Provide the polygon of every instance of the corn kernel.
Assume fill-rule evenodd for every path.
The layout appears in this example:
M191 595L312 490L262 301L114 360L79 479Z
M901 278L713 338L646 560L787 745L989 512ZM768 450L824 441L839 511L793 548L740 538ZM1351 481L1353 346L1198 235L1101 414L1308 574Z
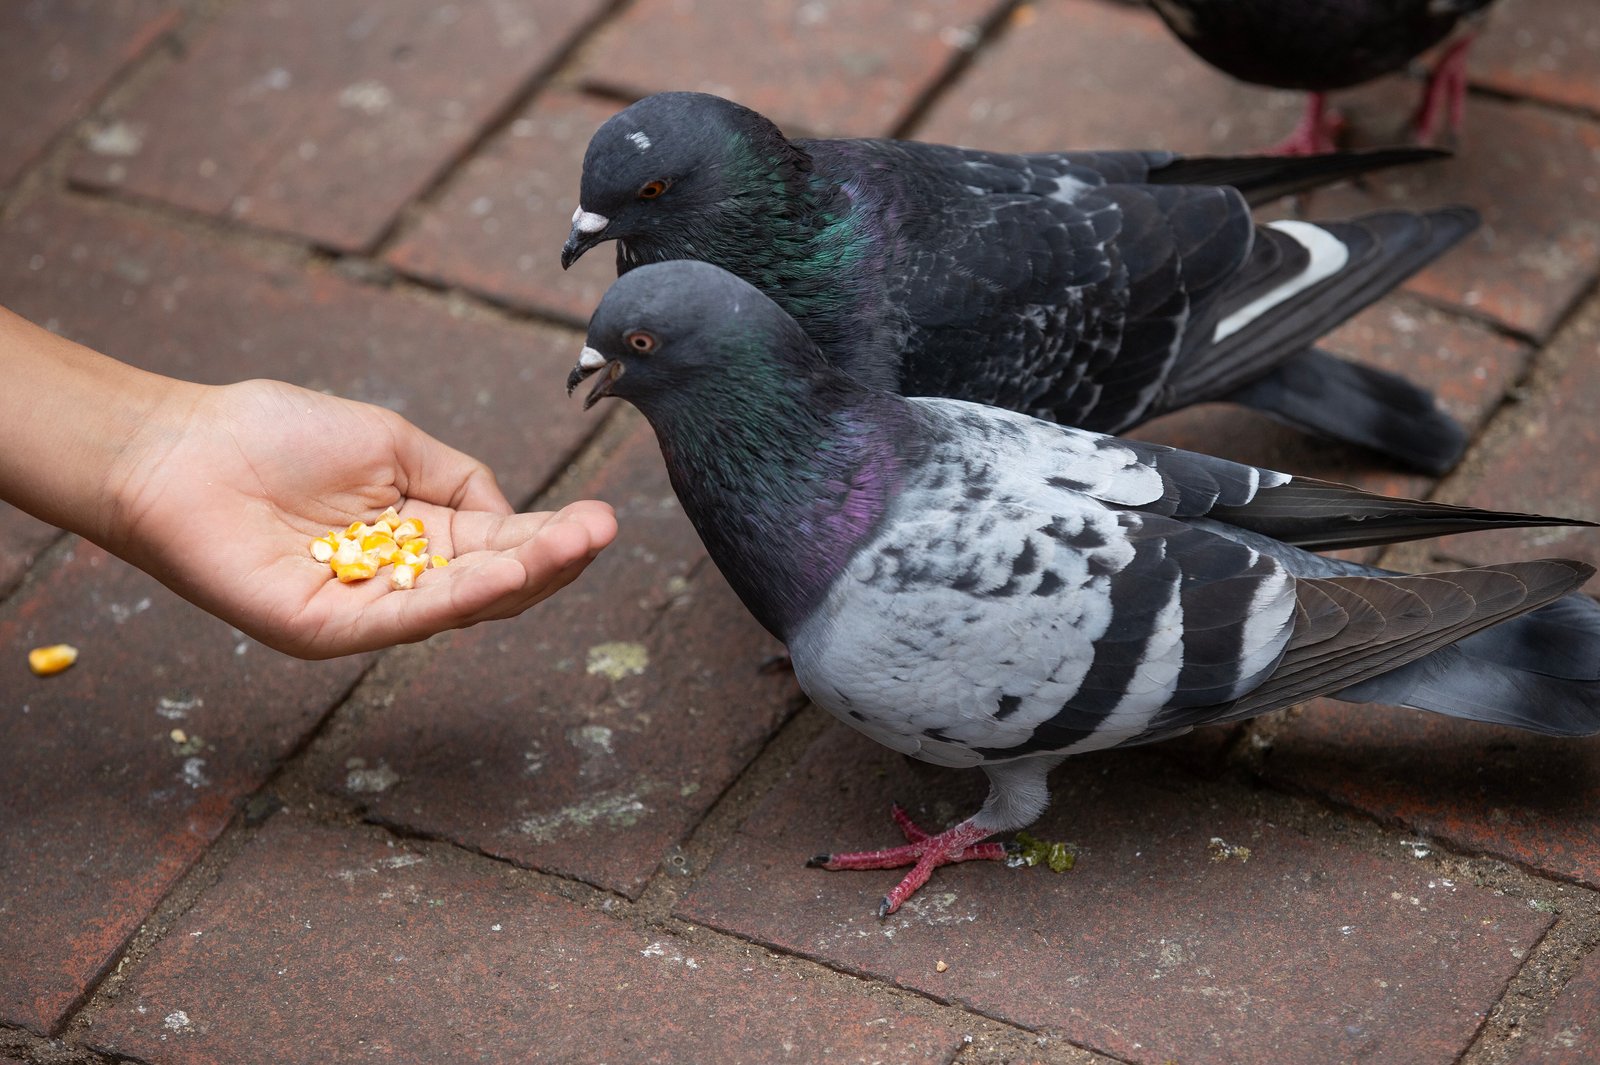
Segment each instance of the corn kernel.
M395 528L394 537L397 542L403 544L423 536L424 532L423 524L418 518L407 518Z
M34 649L29 652L28 659L30 668L36 675L43 676L53 675L64 671L75 663L79 653L76 647L66 644L57 644Z
M425 567L425 563L419 560L414 562L396 562L393 567L391 575L391 587L395 589L408 589L414 587L416 580Z
M374 577L380 567L374 562L363 557L351 562L343 564L334 563L334 572L339 581L345 584Z
M412 588L418 576L431 564L436 568L448 564L444 556L427 554L428 545L423 522L416 518L402 519L391 506L374 523L352 522L342 533L331 531L309 543L312 558L329 565L332 572L341 582L348 583L371 578L387 564L396 568L391 575L391 585L396 588Z
M449 560L443 556L435 554L431 558L431 566L436 569L445 567L449 564Z

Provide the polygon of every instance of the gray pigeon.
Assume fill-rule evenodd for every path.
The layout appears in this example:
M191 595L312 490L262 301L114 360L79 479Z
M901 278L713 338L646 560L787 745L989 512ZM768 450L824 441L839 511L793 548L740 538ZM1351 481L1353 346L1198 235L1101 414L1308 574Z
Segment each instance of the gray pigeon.
M1186 405L1215 400L1241 403L1308 431L1371 448L1432 474L1451 468L1465 444L1465 434L1424 392L1401 377L1340 360L1307 346L1441 254L1479 223L1469 208L1382 212L1344 221L1252 223L1250 201L1420 156L1397 153L1312 159L1187 159L1151 152L1002 154L913 142L878 140L789 140L762 115L719 97L667 92L637 102L603 123L587 148L579 208L561 259L567 265L599 242L615 239L619 274L639 264L675 259L700 259L736 273L779 303L838 364L866 382L904 394L965 399L1112 434Z
M567 390L594 376L585 407L608 395L630 400L654 426L676 493L715 563L759 622L787 645L801 686L815 703L888 747L939 765L983 768L992 790L979 813L937 834L900 819L909 843L886 851L821 856L825 868L914 867L881 904L891 913L941 864L1002 854L986 837L1027 826L1047 805L1046 773L1070 754L1168 738L1204 724L1241 720L1320 695L1416 707L1560 736L1600 731L1600 605L1574 592L1594 571L1578 561L1535 561L1403 576L1309 552L1505 526L1590 524L1370 495L1356 489L1057 425L990 407L947 399L907 399L844 375L780 307L745 282L707 263L675 262L640 268L617 280L598 307Z
M1450 37L1464 19L1480 14L1493 0L1238 0L1150 0L1176 37L1200 58L1233 77L1255 84L1308 91L1307 109L1298 128L1276 150L1288 154L1313 154L1334 150L1341 121L1326 109L1326 93L1355 86L1399 70L1420 54ZM1474 34L1469 30L1450 44L1432 71L1413 122L1418 138L1426 143L1434 138L1443 121L1454 132L1459 129L1467 84L1465 61Z

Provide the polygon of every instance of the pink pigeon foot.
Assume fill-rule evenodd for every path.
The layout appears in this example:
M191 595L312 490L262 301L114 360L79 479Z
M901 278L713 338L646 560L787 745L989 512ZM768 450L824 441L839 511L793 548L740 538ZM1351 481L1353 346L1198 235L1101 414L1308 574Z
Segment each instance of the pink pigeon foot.
M1003 860L1009 853L1005 844L980 842L992 832L976 826L971 818L937 834L930 834L919 827L899 805L894 804L890 813L908 841L905 845L873 851L816 855L807 862L807 866L835 870L889 869L911 865L913 869L883 899L878 911L880 917L892 914L921 887L927 882L933 870L940 865L976 860Z
M1462 36L1449 46L1432 70L1425 87L1420 105L1413 121L1414 134L1418 143L1426 145L1434 143L1443 116L1446 129L1453 135L1458 134L1461 127L1467 88L1466 57L1475 36L1469 33Z
M1338 139L1347 124L1341 115L1327 107L1325 93L1309 93L1306 109L1296 129L1282 142L1268 150L1268 154L1291 157L1317 155L1338 150Z

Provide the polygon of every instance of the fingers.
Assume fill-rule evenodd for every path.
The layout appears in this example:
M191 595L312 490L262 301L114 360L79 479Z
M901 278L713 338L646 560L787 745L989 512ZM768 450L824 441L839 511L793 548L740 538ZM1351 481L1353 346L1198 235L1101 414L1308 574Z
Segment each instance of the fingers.
M513 508L499 487L491 470L482 462L439 441L397 415L391 415L390 430L401 472L400 484L402 492L411 499L461 510L506 515L513 513Z

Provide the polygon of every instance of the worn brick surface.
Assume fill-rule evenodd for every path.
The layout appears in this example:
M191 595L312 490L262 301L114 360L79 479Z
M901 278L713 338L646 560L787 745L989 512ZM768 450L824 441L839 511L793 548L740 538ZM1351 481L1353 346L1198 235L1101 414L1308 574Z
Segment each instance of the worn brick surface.
M96 1043L118 1053L161 1062L306 1063L383 1056L412 1061L642 1061L948 1062L961 1044L960 1033L899 1013L892 1004L771 962L758 951L700 950L666 933L644 931L469 864L440 859L363 833L331 830L285 815L274 819L155 951L94 1029Z
M1299 96L1240 85L1194 59L1146 12L1090 0L1063 0L1041 6L947 93L916 132L920 138L1013 150L1122 147L1169 148L1193 153L1257 151L1281 138L1293 125L1301 107ZM1388 207L1424 207L1463 202L1483 212L1486 226L1412 281L1408 289L1536 335L1545 334L1600 271L1600 179L1596 179L1600 123L1479 97L1470 101L1467 132L1453 160L1374 175L1365 191L1346 187L1316 194L1307 208L1310 217L1334 217ZM1413 106L1417 84L1397 76L1340 97L1356 146L1395 142ZM1039 92L1041 70L1060 71L1058 93Z
M1055 775L1054 806L1032 831L1041 838L1073 841L1080 850L1076 868L1066 874L977 863L945 868L895 916L881 922L872 911L896 873L830 872L801 867L812 852L884 845L896 834L885 813L893 796L932 826L966 815L983 795L974 774L916 773L899 757L840 727L824 735L746 823L733 843L679 907L684 916L1066 1038L1131 1062L1439 1062L1455 1060L1549 918L1512 899L1438 878L1423 866L1313 839L1246 812L1238 801L1167 773L1144 751L1074 759Z
M640 0L604 29L582 56L576 72L586 83L635 96L663 90L698 90L733 98L784 125L824 135L875 136L892 132L961 52L976 42L982 23L1002 5L996 0L822 0L800 3L787 0Z
M1436 394L1445 410L1474 434L1525 370L1530 352L1527 346L1477 325L1410 301L1386 300L1362 313L1320 342L1322 347L1345 358L1399 373ZM1247 409L1230 405L1202 405L1165 417L1135 431L1132 435L1294 473L1352 484L1386 494L1422 497L1432 492L1432 478L1402 471L1379 455L1288 428Z
M348 765L331 784L370 803L371 817L635 896L668 850L687 832L783 718L797 696L791 673L760 670L780 646L760 629L714 570L671 492L653 435L643 424L597 478L580 490L617 505L621 533L616 544L572 588L523 618L451 637L421 674L354 740Z
M1579 972L1561 993L1552 1012L1535 1032L1528 1035L1525 1052L1517 1059L1520 1063L1550 1065L1577 1065L1600 1060L1600 955L1590 953Z
M1167 148L1195 153L1252 150L1279 140L1295 124L1301 105L1297 94L1267 91L1237 83L1202 63L1171 37L1157 18L1138 6L1107 3L1102 0L1055 0L1021 7L1012 16L1003 36L937 101L913 133L920 139L1013 151L1126 147Z
M351 684L369 659L362 657L317 664L297 662L264 648L173 596L151 579L81 541L68 561L0 611L0 867L0 1019L41 1031L52 1029L173 883L225 826L239 800L253 791ZM76 644L82 654L76 666L52 678L35 678L26 667L27 649L57 642Z
M390 254L390 261L401 269L434 282L463 286L505 300L586 321L616 274L614 244L602 245L564 272L560 265L560 248L569 234L573 209L577 206L584 151L595 129L617 109L617 105L590 96L560 91L544 94L455 176L446 190Z
M300 234L332 247L351 250L369 245L384 231L402 205L457 156L523 85L567 46L575 33L602 5L602 0L516 0L493 4L438 4L428 0L298 0L232 5L204 33L189 56L116 118L124 132L110 155L92 140L71 171L79 182L112 187L204 212L229 215L263 227Z
M1553 3L1548 0L1499 0L1493 9L1486 31L1474 43L1468 74L1473 82L1504 93L1527 96L1592 111L1600 111L1600 25L1581 3Z
M1463 722L1424 712L1319 700L1277 738L1266 768L1269 779L1284 786L1310 791L1474 853L1486 853L1528 865L1544 874L1600 887L1600 740L1551 739L1522 731Z
M6 186L39 157L41 151L103 93L114 76L176 22L177 8L167 0L15 0L0 6L0 112L7 117L0 124L0 189Z
M1600 300L1592 300L1544 353L1540 373L1514 420L1485 444L1481 464L1459 485L1451 485L1450 498L1479 505L1560 514L1600 522L1600 471L1592 457L1600 453L1600 336ZM1560 556L1600 564L1600 531L1588 528L1554 528L1499 532L1449 538L1439 543L1440 554L1466 561L1483 562L1512 558ZM1594 592L1600 582L1591 582L1588 590Z
M393 408L435 436L490 463L511 500L527 498L563 465L595 422L563 399L562 386L579 344L575 335L540 327L509 327L462 319L402 293L385 293L297 263L258 261L215 243L114 213L42 201L0 229L0 303L76 339L148 369L213 384L267 375Z

